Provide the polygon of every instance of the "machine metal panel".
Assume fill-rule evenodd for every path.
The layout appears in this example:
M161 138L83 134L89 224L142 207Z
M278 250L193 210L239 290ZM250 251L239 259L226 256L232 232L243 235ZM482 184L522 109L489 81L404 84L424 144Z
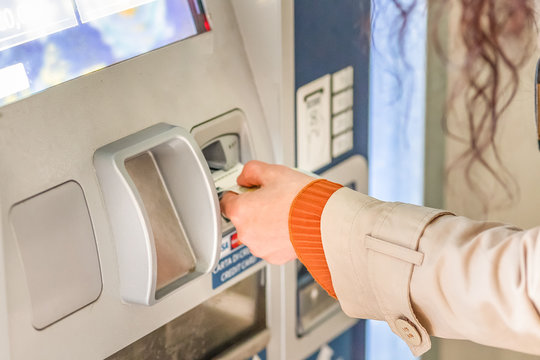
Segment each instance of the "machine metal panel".
M107 360L184 359L196 360L209 359L237 360L249 357L264 349L269 339L270 334L266 327L265 276L263 271L250 276L237 284L220 293L118 352L107 358Z
M157 272L156 277L156 292L195 270L196 260L179 217L172 205L172 201L164 184L159 169L151 152L146 152L126 161L126 168L140 195L149 217L151 230L153 234L156 251Z
M92 225L82 189L77 183L70 181L57 187L53 188L15 205L11 211L10 218L18 242L32 304L32 324L37 329L42 329L96 300L99 296L102 286L100 267Z
M220 213L216 191L206 162L196 142L186 130L165 124L158 124L118 140L97 150L94 156L94 162L113 229L120 274L120 293L124 301L138 304L151 305L167 293L212 270L218 261L221 240ZM185 250L181 260L188 263L178 264L169 252L181 246ZM170 239L172 234L168 234L169 240L160 235L166 235L165 228L170 232L175 230L181 239ZM176 273L164 279L162 273L174 270L183 271L183 275ZM150 158L150 169L146 163L141 156ZM153 171L154 177L149 178ZM155 202L161 200L162 204Z
M264 117L233 11L228 1L208 0L206 6L212 31L185 40L51 88L26 99L0 108L0 176L2 183L0 194L2 263L0 287L1 308L0 325L0 343L9 343L0 353L9 349L6 359L50 358L55 359L94 359L107 357L220 292L222 288L212 290L211 275L185 285L186 292L200 294L197 298L182 295L181 291L172 293L150 308L122 303L119 291L120 281L117 256L110 222L92 161L93 154L100 147L161 122L190 129L232 109L241 109L248 122L253 153L259 160L272 161L273 157ZM7 217L11 205L71 179L77 181L83 188L94 226L103 279L103 291L97 301L39 332L32 326L30 297L27 289L23 266L18 255L18 247ZM230 280L226 287L234 285L265 266L262 262Z

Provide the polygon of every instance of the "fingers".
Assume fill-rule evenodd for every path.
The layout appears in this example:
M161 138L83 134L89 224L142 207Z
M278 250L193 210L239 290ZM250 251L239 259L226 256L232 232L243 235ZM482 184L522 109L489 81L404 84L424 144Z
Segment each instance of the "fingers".
M268 164L260 161L250 161L245 164L242 172L237 180L238 185L247 187L260 186L264 185L264 184L267 179L266 175L271 167L272 166Z
M232 215L230 214L234 214L234 209L236 205L237 199L239 195L233 192L228 192L224 193L220 201L220 204L221 212L226 218L230 219Z

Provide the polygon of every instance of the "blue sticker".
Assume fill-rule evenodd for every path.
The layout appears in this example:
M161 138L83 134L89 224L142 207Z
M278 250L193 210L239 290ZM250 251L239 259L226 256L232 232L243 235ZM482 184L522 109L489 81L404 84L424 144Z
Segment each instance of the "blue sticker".
M262 260L254 256L245 245L241 245L228 255L222 258L212 273L212 288L215 289L256 264Z

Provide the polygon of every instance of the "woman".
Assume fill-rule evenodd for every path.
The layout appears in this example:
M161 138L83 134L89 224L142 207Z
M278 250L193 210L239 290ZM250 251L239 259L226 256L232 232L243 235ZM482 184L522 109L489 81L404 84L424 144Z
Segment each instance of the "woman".
M352 317L386 320L396 334L405 340L416 356L430 349L429 335L468 340L519 351L540 354L540 227L525 231L500 224L473 221L444 211L405 204L382 202L325 180L318 180L286 167L250 161L238 179L238 185L261 188L241 195L227 192L222 200L222 211L236 226L240 239L255 254L274 264L281 264L298 257L327 292L338 299L344 311ZM524 0L459 0L462 11L458 30L466 51L463 72L466 88L458 88L465 98L469 147L460 160L467 164L467 176L471 188L479 187L470 171L473 166L483 166L506 189L510 188L501 173L485 160L488 153L497 155L493 140L501 114L515 95L518 83L517 70L527 57L533 26L533 2ZM395 4L401 7L403 31L409 9L396 0ZM504 49L520 44L518 56ZM509 87L504 84L503 74L510 74Z

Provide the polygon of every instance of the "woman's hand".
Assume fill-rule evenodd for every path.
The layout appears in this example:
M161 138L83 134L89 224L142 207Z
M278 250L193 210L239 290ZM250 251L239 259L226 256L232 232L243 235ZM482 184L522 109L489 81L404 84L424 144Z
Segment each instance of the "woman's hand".
M259 187L258 189L240 195L229 191L222 197L221 204L222 213L231 220L238 232L238 239L249 248L254 255L262 258L271 264L283 264L297 257L289 237L288 217L292 202L298 193L315 178L281 165L272 165L257 161L251 161L246 163L241 174L237 180L238 184L245 187Z

